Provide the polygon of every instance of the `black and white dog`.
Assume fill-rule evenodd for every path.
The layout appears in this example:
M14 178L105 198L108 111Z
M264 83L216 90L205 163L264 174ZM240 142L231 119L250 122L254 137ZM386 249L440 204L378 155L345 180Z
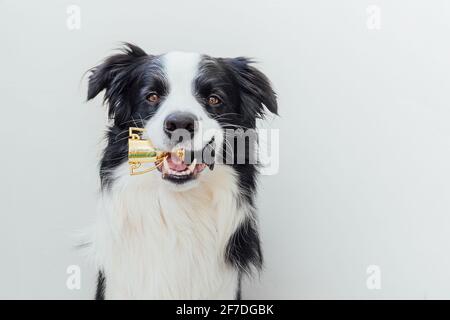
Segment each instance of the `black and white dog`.
M226 133L226 129L255 129L257 118L263 117L266 110L277 114L276 97L266 76L252 66L247 58L215 58L194 53L172 52L161 55L149 55L135 45L126 44L122 52L112 56L90 71L88 90L88 101L105 89L104 98L111 120L107 133L107 142L100 165L100 174L102 190L99 213L92 237L92 251L99 272L96 299L239 299L242 276L261 267L262 258L256 221L254 200L258 170L256 164L218 161L225 154L229 155L230 147L235 161L237 155L234 138ZM189 164L174 156L169 156L159 170L137 176L129 176L127 131L130 126L146 128L145 138L149 138L158 149L167 150L181 147L192 153L215 145L214 162L205 163L195 158ZM188 139L173 139L174 132L180 128L189 133Z

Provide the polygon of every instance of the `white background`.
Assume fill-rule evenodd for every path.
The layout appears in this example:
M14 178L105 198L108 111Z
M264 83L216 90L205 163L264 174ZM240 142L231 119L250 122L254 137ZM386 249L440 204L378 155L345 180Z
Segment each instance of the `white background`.
M262 275L244 288L244 298L333 299L346 298L450 298L450 127L449 123L450 81L450 1L420 1L342 0L278 1L258 0L122 1L120 5L111 1L36 1L0 0L0 69L2 146L0 192L0 298L92 298L94 291L94 271L74 248L74 232L90 224L93 218L98 190L97 165L106 118L100 97L86 104L86 82L82 73L98 63L123 41L136 43L149 52L157 54L172 50L196 51L217 56L250 56L260 61L259 66L271 79L279 96L280 118L270 125L280 129L280 169L278 175L262 177L258 203L266 266ZM68 290L66 268L74 263L82 269L82 290ZM73 3L81 8L81 30L68 30L66 9ZM378 265L381 269L381 290L369 290L366 285L368 265ZM377 5L381 10L381 30L371 30L366 26L368 5Z

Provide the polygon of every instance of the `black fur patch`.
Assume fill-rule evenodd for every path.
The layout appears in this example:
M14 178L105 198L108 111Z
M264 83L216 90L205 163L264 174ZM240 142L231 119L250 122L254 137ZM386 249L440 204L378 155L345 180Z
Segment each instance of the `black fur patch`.
M233 265L239 270L249 274L251 273L251 265L259 269L262 267L263 261L258 232L254 223L248 217L238 228L231 237L228 243L226 253L226 261Z
M108 105L108 114L113 123L107 130L106 136L107 144L100 165L100 174L102 189L109 187L112 182L112 170L127 160L128 144L128 130L129 126L143 127L147 120L151 118L158 109L161 102L154 104L150 103L147 99L148 94L153 91L157 91L163 96L168 92L169 88L162 69L159 56L147 55L141 48L127 43L121 53L109 57L102 64L90 70L87 100L92 99L104 90L104 103Z
M105 299L104 295L106 286L106 281L104 275L102 271L100 271L98 272L97 283L97 287L96 291L95 300L103 300Z
M238 275L238 286L236 291L235 300L241 300L242 298L242 271L240 271Z
M204 57L200 71L195 83L197 95L201 101L210 94L217 94L223 102L220 108L204 106L212 118L216 119L224 129L241 129L245 131L256 128L256 119L264 117L264 104L270 112L277 114L277 105L276 96L267 77L251 65L252 61L243 57L231 59ZM262 266L263 261L258 232L254 221L249 218L242 223L231 237L228 243L225 255L226 261L238 269L240 273L239 286L236 298L241 299L240 286L242 273L250 273L252 266L259 270ZM230 136L226 135L224 145L223 163L227 163L226 156L231 154L232 161L231 165L237 173L240 192L242 198L239 200L254 209L254 199L257 183L257 164L249 162L251 146L247 144L245 150L244 163L239 164L237 159L243 156L237 154L235 150L237 135ZM227 146L232 146L234 150L225 150Z

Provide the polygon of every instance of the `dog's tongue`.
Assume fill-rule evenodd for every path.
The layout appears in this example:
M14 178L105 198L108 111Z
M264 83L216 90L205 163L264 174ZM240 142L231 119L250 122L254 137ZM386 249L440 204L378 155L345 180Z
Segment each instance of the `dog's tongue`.
M187 169L187 165L179 158L178 158L176 154L173 153L168 157L167 162L169 166L169 168L175 171L183 171Z

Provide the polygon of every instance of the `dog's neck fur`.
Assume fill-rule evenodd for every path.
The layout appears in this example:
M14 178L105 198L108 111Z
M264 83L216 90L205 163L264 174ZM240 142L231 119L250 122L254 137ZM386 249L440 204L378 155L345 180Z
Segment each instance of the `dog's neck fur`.
M104 297L108 299L234 299L239 281L239 275L236 269L226 263L225 259L228 241L242 221L251 214L239 199L239 191L234 170L230 167L223 165L217 165L214 171L199 177L199 185L188 191L174 191L157 181L157 173L130 177L127 172L128 168L125 164L116 169L114 184L108 189L103 191L99 218L94 235L93 248L98 267L104 274L106 281Z

